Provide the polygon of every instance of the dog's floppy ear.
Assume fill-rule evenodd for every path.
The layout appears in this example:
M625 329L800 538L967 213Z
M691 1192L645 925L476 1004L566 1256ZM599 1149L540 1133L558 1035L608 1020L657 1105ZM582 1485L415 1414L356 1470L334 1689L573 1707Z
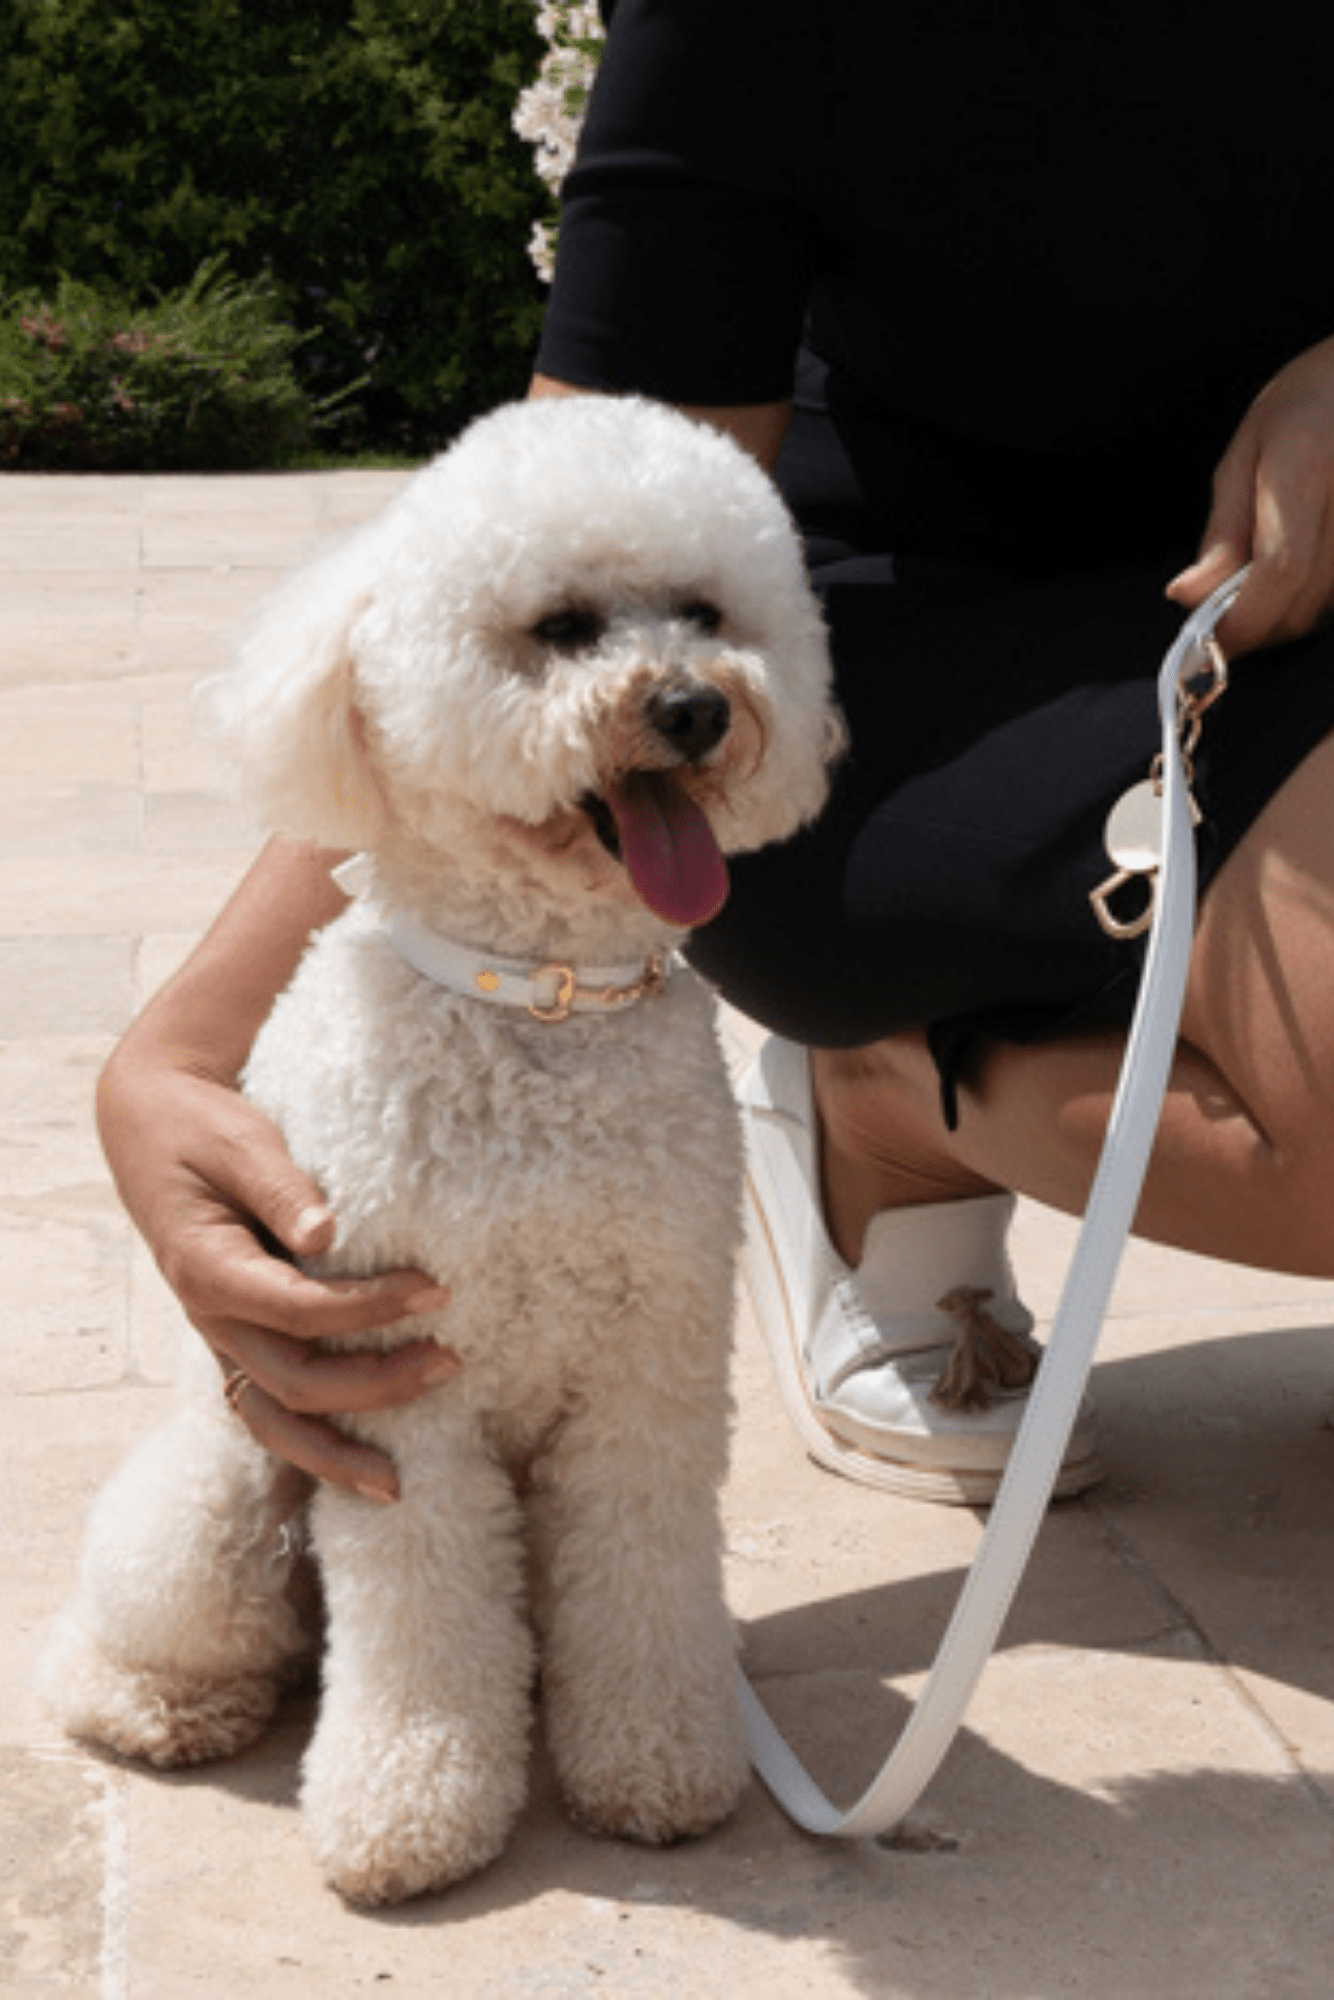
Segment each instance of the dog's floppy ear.
M357 621L373 601L376 535L365 532L301 569L263 606L242 641L233 666L200 689L204 725L234 767L244 791L267 828L330 847L361 847L372 844L383 823L385 808L366 749L363 720L357 708L352 640Z

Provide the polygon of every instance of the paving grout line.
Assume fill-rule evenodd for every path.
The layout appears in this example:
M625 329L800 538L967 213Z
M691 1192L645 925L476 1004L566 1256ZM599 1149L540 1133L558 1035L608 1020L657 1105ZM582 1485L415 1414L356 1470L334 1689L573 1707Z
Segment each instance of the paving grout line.
M132 575L132 660L136 671L142 671L144 659L144 630L148 593L146 578L146 512L143 487L141 483L136 489L136 512L135 551ZM143 778L143 704L136 705L136 724L139 778L141 785Z
M130 1888L130 1803L128 1774L90 1758L79 1745L64 1735L34 1739L27 1746L27 1754L38 1762L66 1765L79 1769L98 1785L103 1827L103 1861L100 1904L101 1923L99 1949L99 2000L129 2000Z
M1334 1321L1334 1298L1319 1299L1278 1295L1270 1299L1257 1301L1244 1312L1229 1304L1170 1307L1134 1307L1117 1311L1114 1301L1106 1314L1106 1325L1133 1329L1137 1324L1170 1321L1208 1324L1222 1322L1232 1326L1238 1339L1248 1338L1252 1330L1247 1315L1257 1313L1302 1315L1297 1324L1301 1326L1319 1326ZM1094 1367L1115 1361L1116 1357L1101 1351L1095 1358Z
M1092 1493L1082 1497L1091 1517L1099 1523L1105 1544L1172 1620L1176 1630L1185 1632L1196 1644L1201 1662L1216 1671L1323 1818L1334 1822L1334 1799L1303 1765L1298 1751L1230 1660L1220 1652L1185 1600L1167 1585L1138 1548L1106 1503Z
M130 1949L130 1814L128 1777L120 1771L99 1772L103 1787L104 1845L99 2000L128 2000Z

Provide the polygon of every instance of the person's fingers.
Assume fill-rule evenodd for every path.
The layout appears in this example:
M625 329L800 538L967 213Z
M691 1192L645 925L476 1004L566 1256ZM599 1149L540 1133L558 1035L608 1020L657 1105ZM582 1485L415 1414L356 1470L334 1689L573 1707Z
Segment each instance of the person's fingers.
M1290 363L1258 396L1219 463L1214 480L1213 501L1197 559L1168 584L1167 596L1191 610L1245 563L1251 571L1216 635L1226 654L1236 656L1303 635L1329 617L1334 602L1334 343L1325 343Z
M1254 523L1257 452L1244 425L1220 462L1214 477L1212 504L1195 561L1168 583L1166 596L1188 609L1194 609L1251 558Z
M309 1477L356 1492L371 1500L389 1505L400 1497L399 1481L393 1463L386 1455L341 1434L331 1425L293 1413L274 1400L249 1376L232 1398L232 1412L261 1446Z
M294 1164L277 1126L254 1106L235 1096L224 1124L213 1123L207 1130L207 1155L184 1154L183 1162L205 1186L215 1189L238 1213L251 1216L296 1258L320 1255L332 1242L336 1222L318 1186Z
M267 1509L267 1524L273 1531L281 1527L306 1505L314 1490L315 1483L311 1475L293 1464L285 1462L277 1470L270 1491Z
M222 1207L205 1212L189 1229L179 1231L164 1262L164 1274L195 1325L222 1320L271 1329L308 1341L364 1335L405 1319L440 1311L448 1302L449 1290L421 1271L404 1270L363 1277L320 1277L306 1274L283 1258L269 1255L243 1221Z
M1190 565L1173 578L1166 588L1166 595L1187 610L1193 610L1245 563L1248 556L1234 543L1214 542Z
M1249 575L1236 602L1218 629L1218 644L1232 657L1310 631L1322 613L1326 591L1322 577L1322 547L1324 543L1324 498L1296 497L1288 487L1263 481L1256 493L1256 527Z
M228 1363L244 1371L269 1397L295 1415L320 1417L398 1406L452 1380L461 1367L457 1355L434 1342L414 1343L387 1353L359 1352L331 1354L307 1347L292 1338L256 1326L214 1321L202 1330L225 1369Z
M1258 466L1249 574L1236 602L1218 628L1219 643L1231 657L1296 637L1314 627L1326 613L1334 572L1331 568L1328 469L1309 463L1299 447L1276 452Z
M1168 597L1192 610L1247 563L1251 567L1237 599L1217 628L1218 642L1228 657L1237 657L1311 629L1328 610L1331 553L1329 547L1330 510L1324 492L1288 481L1283 465L1255 465L1252 486L1243 505L1239 487L1230 480L1207 526L1200 557L1167 586Z

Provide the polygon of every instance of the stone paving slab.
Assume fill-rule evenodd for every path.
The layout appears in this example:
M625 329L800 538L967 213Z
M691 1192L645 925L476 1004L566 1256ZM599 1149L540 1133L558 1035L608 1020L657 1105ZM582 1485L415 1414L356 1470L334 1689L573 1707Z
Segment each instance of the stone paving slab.
M69 1586L87 1500L133 1440L163 1416L180 1316L116 1206L91 1128L91 1083L117 1032L190 948L254 849L190 723L190 689L226 655L231 628L298 554L377 507L402 481L391 474L262 479L0 479L0 1361L0 1995L58 1993L116 2000L335 1995L575 1996L886 1996L888 2000L1149 2000L1325 2000L1334 1985L1334 1346L1334 1289L1133 1246L1118 1286L1098 1373L1108 1480L1093 1496L1052 1509L1011 1621L952 1755L895 1843L821 1844L791 1830L756 1786L731 1824L707 1841L660 1853L586 1839L564 1823L539 1745L530 1808L509 1853L477 1881L384 1916L350 1910L320 1886L303 1847L294 1802L312 1702L294 1698L264 1742L226 1767L162 1779L60 1743L27 1688L43 1624ZM726 1504L729 1587L756 1685L829 1788L847 1799L871 1776L921 1683L983 1530L973 1512L917 1506L842 1484L809 1465L783 1419L757 1331L743 1310L738 1325L736 1448ZM1027 1295L1045 1316L1057 1302L1075 1231L1068 1220L1025 1206L1015 1240ZM732 1015L724 1033L738 1063L756 1035Z

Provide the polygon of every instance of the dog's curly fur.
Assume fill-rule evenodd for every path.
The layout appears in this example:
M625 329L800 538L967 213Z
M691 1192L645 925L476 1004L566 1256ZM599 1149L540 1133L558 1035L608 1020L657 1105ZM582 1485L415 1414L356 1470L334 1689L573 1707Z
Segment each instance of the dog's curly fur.
M734 1807L747 1770L721 1576L718 1492L727 1457L728 1353L741 1172L739 1135L706 991L684 968L640 1004L555 1025L455 995L422 978L389 945L378 912L391 907L468 945L514 959L619 964L680 943L681 928L648 908L608 839L603 801L630 772L650 771L702 809L722 850L746 850L789 834L820 807L837 738L822 625L785 510L761 471L727 438L649 402L579 397L513 406L482 420L352 540L299 573L266 610L215 695L215 711L267 824L315 841L369 852L372 889L314 942L255 1045L244 1088L280 1124L296 1161L322 1185L339 1223L330 1273L419 1266L452 1288L439 1317L387 1329L383 1346L433 1333L462 1357L458 1378L410 1406L341 1420L396 1460L403 1498L389 1507L328 1487L312 1500L309 1526L329 1616L322 1707L304 1770L303 1806L312 1848L331 1882L352 1899L385 1902L458 1880L500 1851L524 1797L533 1678L539 1650L546 1729L569 1810L587 1828L656 1842L704 1831ZM41 1677L69 1731L165 1767L226 1756L259 1735L287 1678L317 1643L292 1590L298 1557L273 1522L277 1465L226 1410L213 1357L192 1339L177 1418L133 1454L96 1501L79 1586L49 1640ZM678 745L652 718L654 692L711 689L718 739Z

